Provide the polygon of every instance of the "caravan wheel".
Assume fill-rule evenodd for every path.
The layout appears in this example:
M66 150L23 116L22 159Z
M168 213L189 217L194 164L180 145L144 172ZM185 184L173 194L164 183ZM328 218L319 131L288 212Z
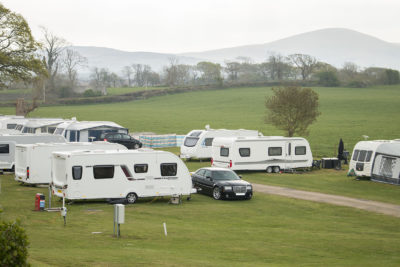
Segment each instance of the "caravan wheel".
M266 172L268 173L272 173L273 170L272 167L267 167Z
M130 193L126 196L126 200L128 204L132 204L136 202L137 198L137 197L135 193Z
M275 173L279 173L280 171L280 167L279 166L275 166L273 169L274 174Z

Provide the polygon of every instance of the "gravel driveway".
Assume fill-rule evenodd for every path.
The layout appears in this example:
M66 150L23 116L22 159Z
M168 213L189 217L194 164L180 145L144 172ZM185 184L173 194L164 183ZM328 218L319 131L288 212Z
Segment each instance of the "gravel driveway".
M275 186L271 186L258 184L253 184L253 188L255 192L265 193L270 194L283 196L293 198L325 203L356 208L374 212L388 215L398 217L400 218L400 205L391 204L369 200L359 199L335 195L313 192L306 191Z

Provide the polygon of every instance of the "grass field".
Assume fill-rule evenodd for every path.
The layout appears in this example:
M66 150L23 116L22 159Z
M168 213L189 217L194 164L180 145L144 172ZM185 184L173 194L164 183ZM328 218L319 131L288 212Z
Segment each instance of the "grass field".
M61 117L68 118L75 117L79 120L109 120L114 121L130 129L131 132L149 132L186 134L189 130L203 128L207 123L213 128L239 129L239 128L260 130L264 135L280 135L285 134L271 125L264 124L265 109L264 104L265 96L272 94L270 88L260 87L252 88L238 88L188 93L156 97L145 100L111 104L76 106L41 107L29 115L43 117ZM388 139L399 138L400 126L400 106L397 101L400 97L400 86L386 86L384 87L362 88L313 88L320 94L320 109L322 114L310 129L310 135L306 137L309 141L315 158L327 156L336 156L339 139L343 138L346 149L351 151L355 143L362 139L362 135L367 135L372 139ZM0 115L14 112L13 108L0 108Z
M315 266L327 265L342 266L399 266L400 256L398 252L400 245L399 219L354 209L285 198L276 196L257 194L249 201L214 201L209 197L201 195L194 195L191 201L184 200L181 205L168 205L166 199L144 199L133 205L127 205L125 223L121 227L121 239L113 239L113 206L102 202L78 202L68 206L67 226L65 228L59 213L33 212L34 196L38 191L47 195L47 189L21 186L13 180L11 175L2 175L0 201L4 211L0 216L8 220L19 218L27 231L30 240L29 261L33 266L146 266L151 265L174 266L264 266L268 265ZM162 225L165 221L167 225L168 237L164 236ZM61 203L53 199L53 207Z
M147 88L139 87L123 87L119 88L107 88L107 91L108 95L118 95L130 93L139 91L148 90L154 90L165 89L168 87L145 87Z

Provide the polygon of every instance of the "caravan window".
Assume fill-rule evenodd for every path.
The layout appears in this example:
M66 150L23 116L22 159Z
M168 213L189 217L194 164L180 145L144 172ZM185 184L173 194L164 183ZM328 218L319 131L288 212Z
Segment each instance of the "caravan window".
M268 155L271 156L281 156L282 154L282 147L269 147L268 150Z
M203 131L196 131L194 132L193 132L188 136L193 137L199 137L202 132Z
M95 165L97 166L93 166L93 174L95 179L110 179L114 177L114 165Z
M220 150L220 156L227 157L229 156L229 148L221 147Z
M59 135L61 135L64 129L65 128L56 128L55 132L54 133L54 134Z
M164 163L160 165L161 171L161 176L175 176L177 173L177 164L175 163Z
M0 154L9 154L9 144L0 144Z
M296 146L295 149L295 155L306 155L306 146Z
M364 162L366 157L367 151L365 150L361 150L359 154L358 161L363 162Z
M57 127L48 127L48 133L49 133L53 134L55 132L56 128Z
M16 124L7 124L7 129L16 129L14 128L18 125Z
M205 138L204 142L205 146L212 146L212 142L214 138Z
M358 157L359 153L359 150L354 150L353 155L352 161L353 160L355 160L356 161Z
M370 162L372 154L373 151L367 151L367 154L365 162L366 160L366 162Z
M184 142L184 146L189 147L194 147L196 145L199 138L197 137L186 137Z
M81 180L82 176L82 166L73 166L72 168L72 172L73 180Z
M147 173L148 169L148 164L136 164L135 163L134 168L135 173Z
M241 157L249 157L250 155L250 148L239 148L239 153Z

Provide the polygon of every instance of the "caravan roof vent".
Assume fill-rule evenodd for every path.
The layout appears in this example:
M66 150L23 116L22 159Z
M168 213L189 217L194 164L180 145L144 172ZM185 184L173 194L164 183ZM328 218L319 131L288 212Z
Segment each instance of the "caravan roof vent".
M205 129L208 130L210 130L210 125L208 123L206 126L205 124Z

